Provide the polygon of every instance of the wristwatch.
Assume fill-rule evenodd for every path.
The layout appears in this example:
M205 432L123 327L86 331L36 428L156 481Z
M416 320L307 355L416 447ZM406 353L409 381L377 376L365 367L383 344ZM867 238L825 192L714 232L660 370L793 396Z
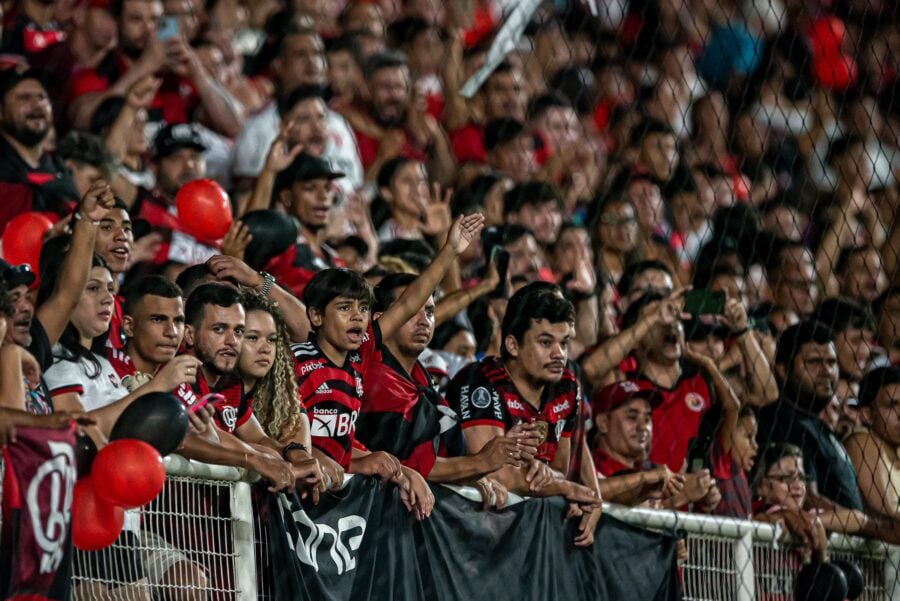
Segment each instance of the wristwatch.
M275 282L275 277L268 273L263 271L264 272L259 272L260 276L264 279L264 283L260 291L263 297L268 297Z
M293 442L286 445L282 450L282 456L285 461L289 461L287 456L289 452L297 450L308 452L308 448L304 445L296 442Z

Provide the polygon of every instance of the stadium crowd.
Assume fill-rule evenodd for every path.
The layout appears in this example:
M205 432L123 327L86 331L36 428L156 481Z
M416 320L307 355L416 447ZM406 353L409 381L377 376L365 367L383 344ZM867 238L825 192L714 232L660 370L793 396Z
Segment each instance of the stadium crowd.
M510 494L565 497L578 524L574 545L591 546L603 501L782 523L813 554L824 555L828 531L900 541L900 181L900 35L892 5L881 0L630 0L541 2L512 51L494 60L491 41L516 2L412 0L23 0L5 3L0 62L0 228L6 228L0 272L0 443L13 440L16 426L57 428L77 419L80 432L102 447L121 411L147 392L173 392L191 411L191 427L177 453L193 460L256 470L274 490L296 489L311 502L342 484L344 473L376 476L396 486L415 519L427 520L435 501L427 482L477 485L489 510L501 510ZM159 565L122 550L78 553L86 573L108 581L107 566L126 562L123 590L149 581L198 582L204 571L186 560ZM236 221L223 239L205 239L194 221L222 216L180 216L179 189L209 177L229 192ZM9 233L25 214L48 218L38 261L16 264ZM126 519L122 548L141 537L139 520ZM463 84L483 69L489 72L476 92L463 96Z

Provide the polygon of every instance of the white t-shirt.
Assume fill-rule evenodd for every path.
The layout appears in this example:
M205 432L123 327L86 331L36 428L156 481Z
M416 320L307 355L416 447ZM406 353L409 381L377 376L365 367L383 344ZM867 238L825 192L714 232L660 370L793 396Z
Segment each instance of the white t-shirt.
M81 395L81 402L86 411L98 409L109 405L123 398L129 394L112 366L105 357L94 354L100 365L100 372L94 377L89 376L97 372L96 367L84 360L55 359L54 364L43 374L52 398L72 391ZM140 512L136 510L126 510L123 529L130 531L139 537L140 523ZM54 356L64 354L58 343L54 348Z
M261 111L247 119L243 128L235 141L232 169L232 173L238 177L257 177L262 170L271 144L277 137L281 124L281 119L278 113L276 103L271 102ZM346 177L335 181L343 193L350 193L363 186L364 180L364 173L355 136L347 123L341 115L329 109L326 113L326 120L329 134L323 158L336 170L346 174Z

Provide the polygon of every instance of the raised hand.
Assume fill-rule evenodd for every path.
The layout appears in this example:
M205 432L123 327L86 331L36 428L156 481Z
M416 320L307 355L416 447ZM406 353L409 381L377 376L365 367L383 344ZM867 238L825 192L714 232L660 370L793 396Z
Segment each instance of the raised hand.
M243 261L246 249L252 241L253 237L248 228L239 219L232 224L222 241L221 246L221 251L223 255L230 256Z
M423 207L423 216L424 220L421 226L422 232L430 236L440 236L445 234L450 228L452 221L450 208L450 204L452 197L452 188L448 188L442 192L442 188L440 184L436 182L432 184L431 195L427 206Z
M157 78L153 74L149 74L135 82L129 89L126 98L127 105L134 109L147 108L152 102L161 84L161 79Z
M99 222L114 205L115 198L109 184L104 180L101 179L94 182L81 200L78 210L81 216L92 222Z
M296 125L292 120L282 124L278 135L271 145L267 154L265 164L265 170L274 173L279 173L287 168L303 150L303 146L299 144L289 147L288 138L289 131Z
M572 280L568 282L566 287L582 294L593 294L596 289L596 274L588 258L587 250L581 246L576 246L576 258L575 267Z
M217 255L212 257L207 261L207 265L212 274L219 280L233 280L241 285L255 288L259 288L264 285L264 279L259 273L251 268L241 260L232 256Z
M480 213L476 213L471 215L461 216L456 220L451 228L448 236L447 245L458 255L462 254L471 244L480 240L480 234L484 226L484 216Z
M159 372L154 378L151 383L156 385L166 392L170 392L183 384L195 382L201 361L195 357L188 355L180 355L168 362Z

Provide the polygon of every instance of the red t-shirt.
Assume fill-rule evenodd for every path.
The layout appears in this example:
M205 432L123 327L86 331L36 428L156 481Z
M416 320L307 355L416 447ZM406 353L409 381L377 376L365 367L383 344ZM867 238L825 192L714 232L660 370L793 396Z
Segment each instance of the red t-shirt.
M219 429L233 434L237 429L248 421L253 416L252 407L252 399L244 392L242 380L237 376L222 376L215 387L210 386L202 371L198 371L196 384L182 384L172 393L187 406L191 406L204 396L211 393L217 393L223 396L224 400L215 405L216 413L215 422Z
M363 132L354 129L354 133L356 137L362 164L365 169L368 169L375 161L378 155L380 141L367 135ZM406 137L406 141L401 151L401 155L412 160L423 162L427 162L429 158L425 150L416 144L411 136L407 132Z
M453 151L457 159L461 163L471 162L480 163L487 163L487 155L484 145L484 129L482 125L477 124L470 122L460 128L453 131L450 135L450 139Z
M642 390L656 389L663 395L663 401L653 412L653 433L650 457L650 461L657 464L665 464L674 472L681 471L686 460L691 439L696 437L702 417L712 404L713 394L712 388L700 370L688 365L683 365L682 374L674 388L670 389L661 388L641 374L636 374L632 376Z
M193 114L200 102L200 96L192 80L167 71L158 75L162 81L159 89L148 109L149 122L164 122L168 124L188 123L192 120ZM122 54L114 51L108 54L96 68L79 70L74 77L71 90L71 101L89 93L99 93L104 92L117 82L128 70L130 65Z
M631 465L625 464L614 458L607 453L601 448L597 447L594 451L593 456L595 467L599 475L606 477L611 477L625 473L632 473L642 471L648 471L657 467L650 462L646 461Z

